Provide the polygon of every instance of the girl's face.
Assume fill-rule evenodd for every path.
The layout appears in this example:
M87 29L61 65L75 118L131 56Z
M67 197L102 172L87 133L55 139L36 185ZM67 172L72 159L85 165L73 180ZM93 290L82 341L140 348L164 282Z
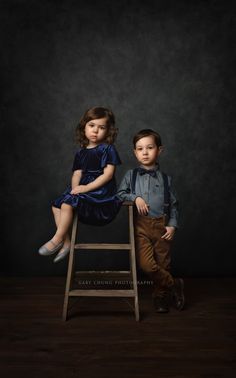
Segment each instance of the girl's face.
M88 146L90 147L94 147L96 146L105 140L107 133L108 129L107 124L107 119L105 118L101 118L97 119L93 119L86 123L85 128L85 135L89 142Z
M157 159L160 154L162 150L162 147L157 147L153 136L148 136L142 138L137 141L136 146L134 153L137 159L143 166L148 168L152 168L155 166Z

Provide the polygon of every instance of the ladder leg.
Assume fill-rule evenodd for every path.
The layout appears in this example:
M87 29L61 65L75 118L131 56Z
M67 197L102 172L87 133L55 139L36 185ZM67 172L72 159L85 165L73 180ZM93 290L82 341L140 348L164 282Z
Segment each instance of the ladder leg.
M130 262L131 260L131 265L132 275L133 285L134 295L135 315L136 321L139 321L139 306L138 297L137 278L136 262L135 247L134 235L133 216L133 206L129 205L129 230L130 236L129 234L130 240L131 248L130 252L131 256Z
M66 285L64 301L63 310L63 321L67 320L68 307L69 299L69 292L71 288L72 277L73 273L74 261L74 249L76 238L78 220L78 216L76 211L74 217L72 230L71 239L71 244L69 256L69 260L68 267Z

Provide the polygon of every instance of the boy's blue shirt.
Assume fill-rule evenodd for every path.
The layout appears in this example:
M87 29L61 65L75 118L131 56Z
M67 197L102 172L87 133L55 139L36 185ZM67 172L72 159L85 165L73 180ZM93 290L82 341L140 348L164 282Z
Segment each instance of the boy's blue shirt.
M137 174L135 186L135 193L132 193L131 185L132 181L133 170L129 170L125 175L120 184L117 194L121 200L134 201L138 197L142 197L149 206L149 210L148 217L159 217L164 215L164 186L162 174L157 165L156 172L155 178L149 174L142 174L141 176L139 172ZM178 227L178 201L174 190L172 185L172 181L170 176L168 176L169 187L170 191L170 216L168 222L168 226Z

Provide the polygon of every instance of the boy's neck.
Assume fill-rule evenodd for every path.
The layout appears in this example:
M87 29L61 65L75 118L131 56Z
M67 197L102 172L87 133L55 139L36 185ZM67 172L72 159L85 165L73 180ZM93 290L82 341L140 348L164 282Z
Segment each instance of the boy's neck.
M157 163L150 165L140 164L140 168L141 167L147 170L153 170L158 168L158 164Z

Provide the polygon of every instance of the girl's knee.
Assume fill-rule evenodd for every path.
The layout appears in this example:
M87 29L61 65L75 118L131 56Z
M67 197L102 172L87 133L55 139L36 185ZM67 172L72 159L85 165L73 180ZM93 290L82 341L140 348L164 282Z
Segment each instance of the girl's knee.
M71 205L64 203L63 203L61 207L62 210L65 210L72 211L73 209Z

